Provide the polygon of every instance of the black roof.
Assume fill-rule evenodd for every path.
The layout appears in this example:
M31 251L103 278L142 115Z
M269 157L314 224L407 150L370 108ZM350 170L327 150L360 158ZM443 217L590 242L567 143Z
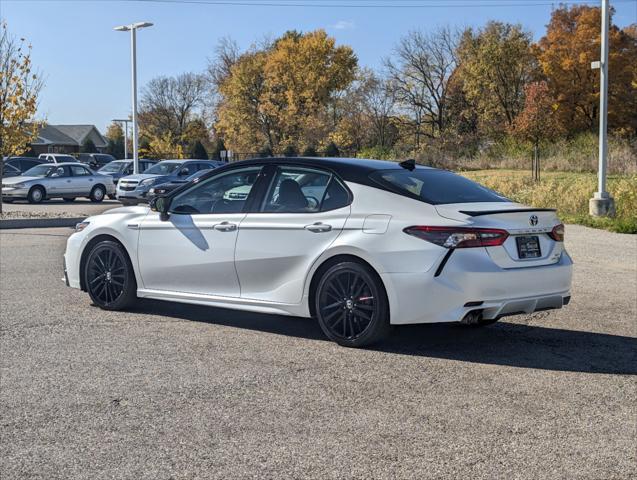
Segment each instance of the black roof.
M257 158L231 163L232 166L241 165L264 164L272 163L279 164L291 164L295 165L328 169L331 170L344 180L356 183L378 185L370 182L369 174L376 171L383 170L400 170L401 168L398 162L371 159L353 158L319 157L267 157L265 158ZM417 164L416 168L422 169L429 168Z

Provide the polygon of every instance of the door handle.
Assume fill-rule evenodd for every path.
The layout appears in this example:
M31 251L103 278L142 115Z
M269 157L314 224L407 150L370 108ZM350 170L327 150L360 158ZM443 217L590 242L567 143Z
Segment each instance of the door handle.
M319 233L328 232L332 230L332 226L328 224L324 224L320 222L316 222L316 223L309 225L307 225L303 228L314 233Z
M213 228L218 231L224 232L228 232L233 231L237 229L237 225L235 224L224 221L218 224L213 225Z

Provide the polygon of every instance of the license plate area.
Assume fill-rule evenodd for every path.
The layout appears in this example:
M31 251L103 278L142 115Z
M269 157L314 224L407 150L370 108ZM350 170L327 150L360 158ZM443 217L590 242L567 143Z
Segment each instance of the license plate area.
M517 236L516 240L518 255L520 259L540 258L541 254L540 245L538 236Z

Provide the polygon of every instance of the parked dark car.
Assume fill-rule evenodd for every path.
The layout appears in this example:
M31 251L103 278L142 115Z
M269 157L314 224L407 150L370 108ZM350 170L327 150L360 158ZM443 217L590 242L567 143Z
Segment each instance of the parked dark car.
M9 177L16 176L20 175L31 168L42 163L45 163L45 161L37 158L31 157L9 157L4 159L4 164L3 177Z
M77 158L77 161L84 163L90 166L93 170L97 170L111 162L117 159L111 155L107 154L95 153L80 153Z
M208 172L213 169L203 169L205 170L200 170L185 178L175 178L168 182L159 184L149 190L148 195L149 200L153 197L158 195L162 195L172 191L179 187L183 185L199 178Z

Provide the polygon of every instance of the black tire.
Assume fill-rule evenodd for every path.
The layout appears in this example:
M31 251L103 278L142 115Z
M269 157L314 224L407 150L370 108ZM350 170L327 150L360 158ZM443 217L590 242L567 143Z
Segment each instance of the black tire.
M117 197L113 194L109 194L107 195L110 200L115 200L116 198Z
M316 316L322 329L326 336L340 345L348 347L364 347L375 343L386 337L390 333L389 310L389 302L382 282L376 273L368 267L360 263L348 261L344 261L328 268L323 274L319 281L314 299Z
M106 192L105 188L101 185L98 185L94 186L90 193L89 198L91 202L98 203L103 201L105 196L106 196Z
M132 306L137 298L136 294L137 286L132 264L124 248L117 242L106 240L95 244L88 254L84 270L84 283L91 299L95 305L106 310L121 310Z
M67 197L63 198L64 201L70 203L75 201L75 197Z
M38 204L42 202L45 198L45 191L43 187L39 186L33 186L29 191L27 198L28 202L32 204Z

